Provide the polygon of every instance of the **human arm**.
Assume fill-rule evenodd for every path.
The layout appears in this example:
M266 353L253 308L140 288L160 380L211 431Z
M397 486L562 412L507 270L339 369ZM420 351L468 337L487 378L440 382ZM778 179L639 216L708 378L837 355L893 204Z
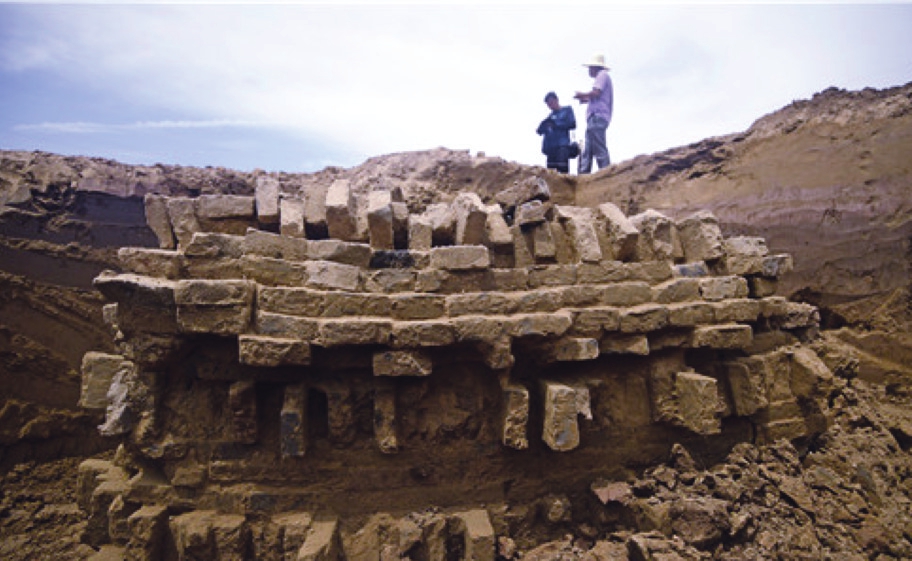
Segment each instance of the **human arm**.
M580 103L587 103L594 99L597 99L601 96L602 90L596 87L593 88L593 89L587 92L576 92L574 96Z

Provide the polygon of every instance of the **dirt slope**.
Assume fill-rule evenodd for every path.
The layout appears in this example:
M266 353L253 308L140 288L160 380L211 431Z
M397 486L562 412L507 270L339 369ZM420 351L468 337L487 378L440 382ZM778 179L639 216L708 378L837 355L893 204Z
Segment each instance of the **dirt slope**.
M744 133L721 137L625 162L579 181L577 203L588 205L611 200L629 212L653 208L674 217L682 217L701 209L710 209L720 218L726 232L763 236L772 250L794 254L796 270L782 287L789 295L801 290L824 306L878 294L882 295L907 285L910 271L910 244L912 221L912 84L892 89L849 92L831 89L759 119Z

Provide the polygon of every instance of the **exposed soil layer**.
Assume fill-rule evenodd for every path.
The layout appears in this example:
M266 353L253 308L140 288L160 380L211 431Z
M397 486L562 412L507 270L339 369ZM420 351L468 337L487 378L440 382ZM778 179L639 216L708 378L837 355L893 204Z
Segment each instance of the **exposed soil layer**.
M512 503L488 504L504 559L564 560L579 559L904 559L912 557L912 334L912 299L909 282L912 259L912 162L912 84L883 91L826 91L758 120L748 131L624 162L588 177L564 177L541 169L445 149L377 157L353 169L330 168L314 174L275 174L285 192L323 188L335 178L348 178L365 190L380 184L401 188L410 208L419 209L469 188L486 198L525 176L542 175L558 201L594 206L610 200L630 214L651 208L677 219L706 208L718 216L726 233L764 236L772 251L792 254L796 269L780 282L780 294L820 306L826 329L814 349L838 378L829 399L833 425L814 441L757 446L746 442L725 450L706 450L695 442L656 451L637 469L616 470L565 486L558 471L515 481ZM115 250L122 246L155 247L158 241L145 224L143 195L252 194L259 172L156 166L128 166L111 161L40 153L2 152L0 156L0 557L6 559L87 559L96 550L80 542L86 519L74 502L78 461L115 446L118 441L97 436L98 415L78 409L81 357L89 350L112 350L112 333L103 320L103 301L91 282L103 269L120 269ZM372 497L377 511L413 508L420 490L394 500ZM464 488L486 494L483 471ZM486 495L502 498L502 488Z

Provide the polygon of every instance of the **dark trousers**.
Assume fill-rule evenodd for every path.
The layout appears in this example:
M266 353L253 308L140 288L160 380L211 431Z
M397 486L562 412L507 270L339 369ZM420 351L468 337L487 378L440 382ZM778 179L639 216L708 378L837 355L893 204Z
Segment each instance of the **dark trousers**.
M560 146L551 149L547 155L547 169L554 169L562 173L569 173L569 146Z

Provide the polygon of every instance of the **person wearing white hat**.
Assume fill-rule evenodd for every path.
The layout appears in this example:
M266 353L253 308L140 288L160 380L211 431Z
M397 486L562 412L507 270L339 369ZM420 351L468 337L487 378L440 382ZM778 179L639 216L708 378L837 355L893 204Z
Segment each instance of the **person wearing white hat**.
M593 158L597 163L600 170L610 165L610 157L607 146L606 133L611 121L613 109L613 87L611 79L608 73L609 68L605 63L605 55L595 55L590 61L582 66L588 67L590 77L594 79L592 89L587 92L576 92L575 97L580 103L587 104L587 126L584 146L579 160L578 169L578 174L587 174L591 172Z

